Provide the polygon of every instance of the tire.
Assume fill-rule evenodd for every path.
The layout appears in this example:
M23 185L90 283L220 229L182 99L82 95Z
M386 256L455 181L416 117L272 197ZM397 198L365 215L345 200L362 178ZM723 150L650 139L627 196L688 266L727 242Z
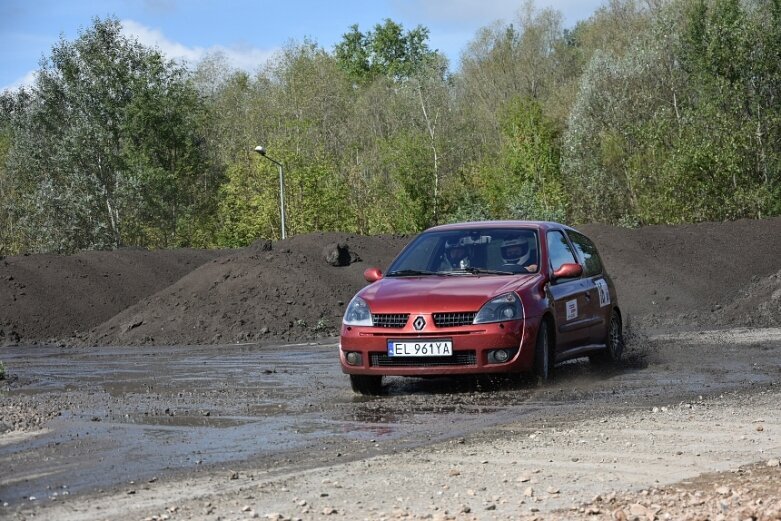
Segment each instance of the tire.
M382 386L382 376L368 375L349 375L352 389L355 392L364 395L376 395L380 394Z
M620 362L624 349L624 342L621 317L615 309L611 314L611 318L605 339L606 348L589 356L590 361L598 365L614 365Z
M539 384L543 384L549 382L553 376L553 357L551 347L551 339L550 330L547 319L543 319L539 327L535 347L534 372Z

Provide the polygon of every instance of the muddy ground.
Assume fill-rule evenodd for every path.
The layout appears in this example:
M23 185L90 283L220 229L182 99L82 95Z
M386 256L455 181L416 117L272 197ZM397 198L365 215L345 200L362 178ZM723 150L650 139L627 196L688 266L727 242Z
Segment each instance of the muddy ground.
M70 257L38 255L0 259L0 343L33 343L55 339L70 345L138 345L217 344L241 342L280 343L326 338L336 335L345 304L364 283L363 270L376 265L384 269L411 237L395 236L365 237L346 234L324 233L299 236L272 243L263 240L245 249L225 251L202 250L89 252ZM767 327L781 325L781 218L767 220L629 229L598 225L586 225L581 228L594 239L616 284L621 305L631 324L652 332L733 326ZM328 244L346 242L354 258L338 268L325 262L323 251Z
M781 400L781 219L625 230L601 225L581 228L594 238L616 283L631 337L623 365L604 373L579 360L559 366L554 384L540 388L528 381L390 379L385 395L372 398L354 396L339 369L333 336L345 304L361 285L365 267L384 267L410 238L315 234L233 251L93 252L71 257L39 256L0 258L0 356L7 374L0 387L0 518L23 519L325 519L779 519ZM352 252L338 268L325 263L323 248L334 242L346 242Z

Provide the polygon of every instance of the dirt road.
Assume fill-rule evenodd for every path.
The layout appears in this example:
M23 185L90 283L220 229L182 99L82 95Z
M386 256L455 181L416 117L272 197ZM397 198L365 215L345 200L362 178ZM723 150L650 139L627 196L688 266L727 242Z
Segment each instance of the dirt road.
M779 411L781 407L781 217L768 220L627 229L596 225L582 227L595 241L615 282L631 336L624 365L601 373L582 360L563 364L553 384L540 388L524 381L390 379L383 397L354 396L339 369L334 338L345 304L362 284L364 268L386 265L410 237L363 237L339 233L312 234L230 251L88 252L68 257L41 255L0 258L0 359L8 374L0 382L0 519L297 519L576 519L781 519ZM350 252L336 266L328 261L337 243L348 243Z
M590 501L594 496L676 482L705 473L781 457L781 329L758 329L682 334L634 340L624 367L602 374L583 361L560 365L555 383L542 389L525 382L392 379L384 397L368 398L354 396L335 362L334 344L269 347L224 345L217 356L212 347L76 348L6 348L1 355L17 371L2 406L4 418L20 418L12 434L0 436L0 483L1 517L61 519L163 519L241 519L272 514L304 519L370 519L438 516L471 519L514 519L524 515L557 516L553 511ZM52 418L36 431L34 417Z

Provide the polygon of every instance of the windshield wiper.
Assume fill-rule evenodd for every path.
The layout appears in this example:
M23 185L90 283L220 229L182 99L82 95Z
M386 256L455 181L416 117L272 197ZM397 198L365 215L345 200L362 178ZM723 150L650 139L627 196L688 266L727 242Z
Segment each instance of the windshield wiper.
M422 270L406 269L401 270L397 270L390 272L386 274L387 277L404 276L411 276L434 275L438 275L439 273L428 271Z
M517 274L509 271L504 271L485 269L473 267L467 267L454 271L450 273L467 273L476 275L478 274L501 275L512 275Z

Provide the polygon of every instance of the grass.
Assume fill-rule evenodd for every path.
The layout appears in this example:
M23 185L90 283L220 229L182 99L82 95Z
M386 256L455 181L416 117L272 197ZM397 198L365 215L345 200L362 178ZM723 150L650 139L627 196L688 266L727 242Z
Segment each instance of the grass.
M5 376L6 371L5 366L1 360L0 362L0 380L2 380L6 377Z

